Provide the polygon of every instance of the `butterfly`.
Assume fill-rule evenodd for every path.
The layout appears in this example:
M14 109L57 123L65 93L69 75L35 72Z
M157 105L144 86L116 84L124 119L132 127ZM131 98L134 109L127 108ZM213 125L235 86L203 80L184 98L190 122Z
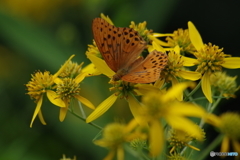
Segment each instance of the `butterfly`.
M149 53L145 59L141 56L139 56L146 47L147 45L146 41L138 34L138 32L131 28L121 27L116 27L110 24L102 18L94 18L92 25L93 36L96 44L103 58L107 64L115 73L112 79L114 81L122 80L124 81L136 83L150 83L156 81L159 77L161 72L167 64L167 54L155 50Z

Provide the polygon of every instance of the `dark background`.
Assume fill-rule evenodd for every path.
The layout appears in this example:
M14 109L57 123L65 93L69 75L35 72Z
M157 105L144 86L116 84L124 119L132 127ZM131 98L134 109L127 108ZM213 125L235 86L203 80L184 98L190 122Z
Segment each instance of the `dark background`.
M94 145L91 141L99 131L93 127L68 114L64 122L59 122L58 118L59 108L46 101L43 105L43 115L48 125L43 126L37 117L32 128L28 128L35 108L35 104L26 93L25 85L30 79L30 74L37 70L43 71L48 70L54 74L58 69L72 54L76 55L73 60L79 63L84 62L86 66L89 62L86 58L85 53L88 44L92 44L92 38L91 23L93 18L98 17L102 13L109 15L116 26L127 27L132 20L138 23L147 20L148 28L160 33L170 33L179 28L187 29L187 21L192 21L199 31L205 44L210 42L224 48L224 53L240 57L239 36L240 38L240 1L210 0L195 1L187 0L151 0L147 1L139 0L118 0L114 1L106 0L71 0L67 1L61 0L37 0L33 1L27 0L0 0L0 103L1 101L0 122L1 127L0 134L0 159L9 160L49 160L60 159L64 153L69 157L76 155L78 160L91 159L101 159L107 154L107 150ZM82 95L92 101L96 106L110 95L108 82L108 78L102 76L85 79L81 91ZM129 111L125 102L119 101L105 115L94 122L103 126L116 117L122 119ZM224 100L217 110L216 114L227 111L239 111L239 105L237 99ZM217 134L213 128L207 127L207 145ZM232 76L239 75L239 69L227 71ZM237 80L239 85L239 77Z

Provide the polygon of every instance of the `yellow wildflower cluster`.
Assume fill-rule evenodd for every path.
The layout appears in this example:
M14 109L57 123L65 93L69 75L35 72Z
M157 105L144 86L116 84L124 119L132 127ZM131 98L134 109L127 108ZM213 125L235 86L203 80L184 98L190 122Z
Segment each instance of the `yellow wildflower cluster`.
M72 56L60 69L56 74L52 75L49 71L41 72L37 72L32 75L31 81L27 84L28 95L36 101L37 105L30 126L38 114L42 123L46 124L42 116L41 107L45 92L48 99L55 105L60 107L60 121L63 121L68 111L90 124L98 128L103 130L101 139L94 140L95 144L110 150L104 160L112 160L116 156L118 160L124 160L124 150L129 150L136 158L143 157L142 159L151 159L155 157L165 157L165 159L189 159L193 153L186 150L190 150L201 151L198 147L197 142L205 140L205 133L203 129L204 124L208 123L217 128L222 134L226 135L224 139L222 150L225 151L229 149L228 144L229 139L233 140L234 149L239 152L240 144L238 143L240 132L236 128L239 128L239 114L235 113L227 113L217 117L213 112L223 98L236 97L235 93L239 88L236 83L236 77L227 76L225 72L221 72L223 68L227 68L231 69L240 68L240 57L233 57L224 53L223 49L211 43L204 44L198 31L192 22L188 22L188 29L178 29L172 33L163 34L161 33L155 33L147 28L147 22L136 24L132 21L129 28L125 28L115 27L109 17L101 14L101 18L94 19L93 24L93 31L94 39L92 45L88 45L88 49L86 55L92 63L82 68L83 62L79 65L71 61ZM113 86L108 89L113 93L96 107L88 100L81 96L81 92L80 83L89 76L103 74L109 77L109 84ZM124 123L112 122L103 128L91 122L108 112L109 108L113 106L117 99L125 99L134 118L127 124ZM75 99L94 110L86 117L81 117L70 108L70 102ZM230 124L234 122L237 125L235 129ZM166 37L165 41L159 39L159 37ZM205 102L206 108L201 106ZM199 100L202 100L200 105Z

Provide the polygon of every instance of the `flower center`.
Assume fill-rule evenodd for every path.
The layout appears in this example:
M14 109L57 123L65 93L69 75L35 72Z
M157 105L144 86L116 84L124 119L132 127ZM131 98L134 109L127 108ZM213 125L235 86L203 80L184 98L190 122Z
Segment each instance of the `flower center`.
M31 98L38 100L42 94L46 92L46 90L51 88L53 84L53 76L49 73L51 72L46 71L44 72L37 72L33 75L32 76L31 81L29 81L26 85L28 92L27 94L30 95Z
M171 76L178 76L178 72L183 68L183 63L184 61L182 60L182 56L178 54L173 51L170 51L168 54L168 64L164 70L161 72L163 72L161 76L164 76L167 82L170 81L171 81Z
M75 81L73 79L69 78L63 78L62 80L63 82L58 84L57 86L57 90L56 92L59 96L60 94L60 98L65 99L69 99L74 95L80 93L80 89L79 84L75 83Z
M221 119L222 123L221 123L219 128L221 128L219 129L229 137L235 140L240 140L240 133L239 129L240 123L240 115L236 113L233 113L230 112L226 113L222 115L221 114Z
M219 47L210 43L207 46L206 43L203 49L199 51L194 53L194 54L197 58L198 62L198 67L196 71L202 73L202 74L206 72L210 72L221 71L222 69L221 63L222 65L224 62L224 58L228 56L229 55L224 54L224 52L222 52L223 48L219 49Z
M127 98L130 92L131 93L132 93L136 95L134 91L135 85L136 84L128 82L120 80L118 81L111 81L108 83L113 84L113 87L110 88L110 92L111 91L115 90L116 91L116 95L120 97L121 98Z

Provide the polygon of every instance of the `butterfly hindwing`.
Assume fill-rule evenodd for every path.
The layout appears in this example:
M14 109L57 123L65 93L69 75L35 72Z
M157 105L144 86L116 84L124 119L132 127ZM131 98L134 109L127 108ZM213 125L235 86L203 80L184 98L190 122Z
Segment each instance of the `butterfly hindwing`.
M164 53L154 50L142 61L139 63L134 64L127 74L122 77L122 80L130 82L139 83L148 83L156 81L159 78L161 70L165 69L164 68L167 64L167 55Z

